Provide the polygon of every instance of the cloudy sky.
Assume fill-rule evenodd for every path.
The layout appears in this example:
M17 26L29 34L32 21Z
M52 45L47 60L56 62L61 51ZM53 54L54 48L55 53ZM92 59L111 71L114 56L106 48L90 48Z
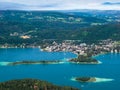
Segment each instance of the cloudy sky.
M0 9L16 9L31 10L64 10L79 9L93 9L108 10L120 10L120 0L0 0Z

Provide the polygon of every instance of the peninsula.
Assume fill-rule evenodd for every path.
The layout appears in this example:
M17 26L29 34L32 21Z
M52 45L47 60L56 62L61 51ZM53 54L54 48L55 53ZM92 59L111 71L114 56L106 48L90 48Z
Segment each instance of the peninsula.
M77 58L71 59L69 61L70 63L85 64L99 64L100 62L92 57L100 54L112 52L118 53L120 52L119 48L120 50L119 46L120 47L119 43L111 40L112 39L106 39L108 40L104 40L97 42L99 43L93 44L82 43L81 41L77 40L66 40L61 43L55 42L55 41L51 44L47 44L41 47L43 47L43 50L50 52L60 52L58 51L67 52L71 52L77 55Z

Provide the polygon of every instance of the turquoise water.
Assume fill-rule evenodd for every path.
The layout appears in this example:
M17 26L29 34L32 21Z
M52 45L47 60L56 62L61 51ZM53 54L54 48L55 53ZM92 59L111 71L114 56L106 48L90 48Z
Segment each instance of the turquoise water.
M71 86L75 87L82 88L82 90L119 90L120 88L120 54L111 54L111 53L103 55L100 55L96 57L94 57L102 62L102 64L96 65L83 65L66 63L62 64L41 65L24 65L10 66L6 66L6 62L11 62L25 60L61 60L65 61L67 59L76 57L76 55L69 52L64 53L62 52L42 52L38 49L37 48L31 49L33 48L28 49L24 49L18 48L20 49L0 49L0 80L1 82L14 79L32 78L36 79L45 80L53 83L59 85L63 85ZM112 81L101 82L93 83L81 83L70 80L74 77L78 77L81 76L88 76L102 78L111 79L115 79Z

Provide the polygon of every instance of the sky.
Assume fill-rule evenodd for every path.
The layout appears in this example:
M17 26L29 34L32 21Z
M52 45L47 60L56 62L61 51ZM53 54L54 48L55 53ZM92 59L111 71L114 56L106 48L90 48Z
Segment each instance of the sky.
M16 9L31 10L66 10L81 9L92 9L107 10L120 10L120 0L0 0L0 9Z

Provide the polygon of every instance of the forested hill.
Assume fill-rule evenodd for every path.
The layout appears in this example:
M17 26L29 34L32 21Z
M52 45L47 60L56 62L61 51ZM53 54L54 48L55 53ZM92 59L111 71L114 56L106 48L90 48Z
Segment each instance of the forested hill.
M98 40L103 40L107 39L120 40L120 24L118 23L111 24L104 19L101 19L94 17L86 15L82 16L67 14L59 12L47 11L0 11L0 43L3 44L7 43L14 44L19 44L23 43L28 44L36 43L40 43L42 40L47 39L68 40L80 40L85 41L94 42Z
M79 30L79 28L94 25L101 25L106 23L108 22L104 19L100 19L95 17L89 16L80 16L68 14L60 12L50 11L0 11L0 20L1 24L8 25L10 23L9 27L10 26L13 25L14 27L14 25L19 28L23 30L22 31L33 29L44 30L48 29L51 30L77 30L75 29ZM25 27L24 29L21 27Z
M24 79L20 80L13 80L5 82L0 83L0 90L79 90L76 88L74 88L66 86L63 87L51 84L51 83L44 81L33 79Z

